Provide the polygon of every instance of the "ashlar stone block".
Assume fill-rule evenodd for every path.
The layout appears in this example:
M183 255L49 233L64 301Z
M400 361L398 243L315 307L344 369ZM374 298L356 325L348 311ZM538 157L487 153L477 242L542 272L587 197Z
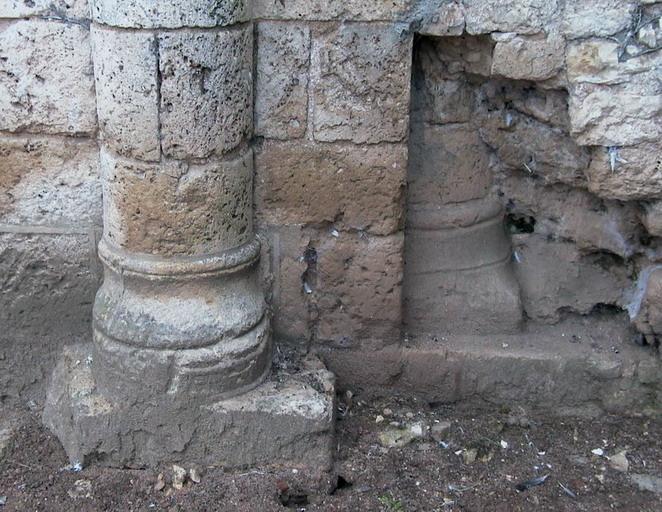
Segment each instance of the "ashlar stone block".
M92 134L96 129L96 111L89 31L77 24L50 22L39 20L21 20L0 26L0 130L14 132L23 131L53 134L57 133L73 135Z
M542 28L547 26L557 12L558 6L556 0L504 0L496 2L481 0L463 0L466 23L466 31L470 34L481 34L495 32L513 32L524 34L540 32Z
M0 222L16 224L46 224L67 227L78 226L79 230L86 226L100 226L102 210L101 187L98 169L98 148L96 143L88 139L12 136L0 136Z
M492 74L498 76L520 80L542 81L551 78L559 72L564 64L565 41L558 33L552 32L546 35L524 36L513 34L505 36L499 34L492 58Z
M284 140L302 137L306 133L308 101L308 75L310 44L310 28L299 24L263 22L258 24L257 46L256 117L256 135Z
M360 147L349 144L283 143L268 142L263 145L257 154L256 207L258 217L265 223L279 225L334 223L336 229L359 229L382 235L393 233L401 227L403 218L403 206L407 159L407 147L401 144L388 144Z
M81 18L85 19L89 18L90 12L88 0L4 0L0 5L0 18L21 18L33 16L50 16L67 19L77 18Z
M615 85L580 84L574 87L570 96L569 109L571 125L571 133L578 143L584 145L617 146L630 146L645 142L657 142L662 135L662 125L659 121L662 111L662 94L660 94L659 85L653 77L646 77L639 75L636 81Z
M351 141L357 143L397 142L406 139L408 126L412 37L404 24L356 23L318 29L313 36L311 71L314 137L318 141Z
M169 28L192 27L214 27L230 25L248 20L250 15L250 0L235 0L229 1L207 0L191 0L184 2L141 0L91 0L93 21L111 26L129 28Z

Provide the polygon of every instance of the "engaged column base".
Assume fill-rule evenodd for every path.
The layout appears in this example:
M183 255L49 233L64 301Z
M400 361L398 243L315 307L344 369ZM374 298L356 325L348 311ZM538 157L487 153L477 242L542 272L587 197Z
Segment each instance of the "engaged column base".
M169 400L167 395L144 402L136 402L132 397L103 395L97 387L91 368L92 344L67 346L54 371L43 415L44 424L60 439L72 464L88 465L92 463L108 466L137 468L152 467L165 463L193 463L233 468L271 464L283 464L323 471L331 469L334 441L334 407L335 387L333 374L325 370L304 371L296 375L275 374L254 389L233 398L195 403L195 397L179 403Z

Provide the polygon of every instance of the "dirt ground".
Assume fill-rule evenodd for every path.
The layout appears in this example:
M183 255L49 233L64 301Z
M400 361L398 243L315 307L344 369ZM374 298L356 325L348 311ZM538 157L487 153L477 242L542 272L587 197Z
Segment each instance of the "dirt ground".
M66 456L55 438L41 426L36 412L18 411L18 426L0 461L0 512L19 511L282 511L290 509L313 511L520 511L539 510L562 511L662 511L662 494L640 489L635 481L643 475L662 477L662 422L658 420L605 417L597 419L561 419L518 409L472 409L423 403L411 397L393 395L383 399L343 395L340 400L337 427L337 463L331 486L320 488L305 472L282 468L262 468L228 473L222 467L200 468L200 483L188 480L180 490L172 488L172 467L161 468L163 483L159 484L158 470L118 470L89 467L77 472L67 467ZM541 484L523 490L522 482L544 476L533 481ZM661 486L662 479L644 484Z

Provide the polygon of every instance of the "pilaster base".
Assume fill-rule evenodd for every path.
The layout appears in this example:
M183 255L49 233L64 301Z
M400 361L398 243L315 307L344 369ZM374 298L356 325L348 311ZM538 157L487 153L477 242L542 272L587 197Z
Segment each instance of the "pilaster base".
M132 397L103 395L96 385L91 366L92 344L67 346L54 371L43 416L44 423L60 439L71 462L86 465L94 463L107 466L139 468L168 463L215 465L234 468L265 464L283 464L325 471L331 468L334 443L334 376L326 370L304 371L294 375L275 374L256 388L233 398L214 401L192 398L176 402L166 394L150 400L138 401Z

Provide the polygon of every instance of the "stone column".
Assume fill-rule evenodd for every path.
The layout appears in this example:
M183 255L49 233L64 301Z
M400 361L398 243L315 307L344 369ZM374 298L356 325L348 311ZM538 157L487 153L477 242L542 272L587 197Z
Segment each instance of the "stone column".
M243 465L272 457L261 439L282 422L261 404L265 398L286 408L287 395L263 383L271 368L271 343L268 314L258 276L260 244L253 231L252 214L253 29L246 0L175 0L159 2L148 0L94 0L92 33L100 138L100 162L104 200L104 231L98 254L104 266L104 281L94 304L93 347L69 349L56 370L45 413L45 422L59 435L72 461L99 459L115 465L148 465L174 459L204 461L219 455L227 465ZM332 406L330 396L294 382L294 388L321 406L322 415L306 418L290 406L290 420L300 419L299 434L331 432ZM90 368L83 373L71 360L74 349ZM241 425L243 410L251 409L255 425ZM318 456L327 460L331 451L316 439ZM238 428L223 442L221 438L228 420ZM329 393L333 386L331 376L316 371ZM252 434L262 453L250 449L244 436ZM94 398L81 404L80 393ZM242 450L229 447L239 441Z

